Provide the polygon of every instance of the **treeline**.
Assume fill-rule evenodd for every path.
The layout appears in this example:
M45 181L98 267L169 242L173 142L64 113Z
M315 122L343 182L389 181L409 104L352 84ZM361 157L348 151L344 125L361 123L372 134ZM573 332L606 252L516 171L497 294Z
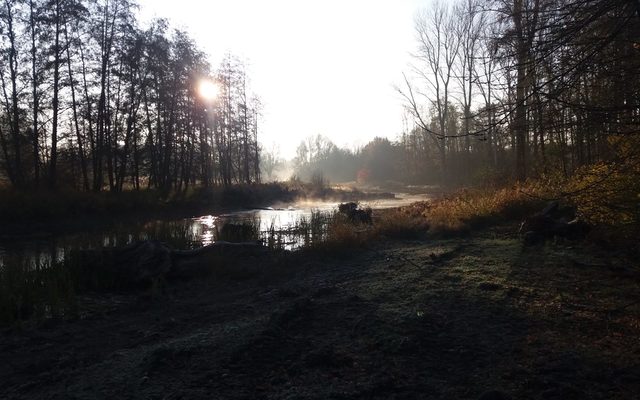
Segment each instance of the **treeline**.
M347 149L339 147L326 137L321 135L315 135L302 140L296 150L296 155L292 161L292 175L306 181L317 181L321 179L334 183L356 181L363 183L378 183L388 181L410 182L408 173L404 168L404 160L406 155L401 145L386 138L376 138L359 149ZM265 172L272 170L275 165L265 165ZM266 154L264 160L274 159L272 155Z
M211 185L255 182L260 180L259 149L257 138L258 101L249 92L245 68L242 62L230 55L214 71L203 53L185 32L171 29L165 20L156 20L144 28L136 21L135 2L128 0L5 0L0 7L0 176L17 188L71 188L88 191L121 191L128 188L156 188L164 191L181 190L193 184ZM203 97L197 87L203 79L216 83L219 93L216 99Z
M436 3L415 18L417 43L411 72L405 75L405 82L398 89L403 96L413 126L398 140L406 155L406 171L415 179L463 182L479 178L524 180L529 177L553 173L568 176L581 167L618 157L615 144L638 136L640 124L640 2L623 0L459 0L455 3L442 1Z
M628 165L640 157L640 8L639 2L622 0L459 0L455 2L435 2L415 18L417 45L411 70L398 90L405 100L407 129L393 141L377 138L359 150L340 149L323 136L310 137L300 144L293 166L296 174L306 180L320 172L333 181L375 181L394 180L409 183L444 183L448 185L504 182L548 175L565 178L604 161L613 167L601 168L608 175L635 173L640 167ZM596 176L586 180L600 181Z

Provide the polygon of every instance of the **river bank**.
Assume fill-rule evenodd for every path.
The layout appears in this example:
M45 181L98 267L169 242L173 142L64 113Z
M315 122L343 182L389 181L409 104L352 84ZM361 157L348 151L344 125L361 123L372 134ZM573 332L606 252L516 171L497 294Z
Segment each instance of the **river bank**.
M461 237L389 240L335 257L303 252L291 253L267 271L259 268L248 274L218 274L209 279L168 284L161 293L127 293L84 296L77 320L50 320L1 332L0 398L94 399L106 398L337 399L475 399L494 390L513 398L568 399L631 399L640 391L638 358L640 354L637 287L639 266L616 253L606 252L584 242L552 241L524 248L515 223L486 227Z
M205 214L217 214L238 210L264 207L279 203L290 203L303 200L355 201L394 198L393 193L378 190L362 191L356 188L343 187L315 186L302 181L238 185L227 187L197 187L178 193L163 193L157 190L129 190L117 193L103 192L51 191L31 192L27 193L5 189L0 190L0 235L27 234L34 231L70 231L85 229L93 224L104 226L114 220L133 220L165 219L195 216Z
M365 201L370 204L377 203L383 208L408 204L408 200L400 203L393 193L375 189L363 191L353 187L318 187L301 182L287 182L208 188L198 188L179 194L165 195L153 190L127 191L120 193L60 192L24 193L13 191L0 191L0 267L8 262L22 264L24 259L30 264L50 264L64 260L64 254L74 250L121 246L140 240L160 240L176 248L193 248L210 244L222 223L249 220L260 225L261 230L272 228L279 229L296 223L299 218L306 217L312 209L332 210L342 201ZM413 201L421 199L412 196Z

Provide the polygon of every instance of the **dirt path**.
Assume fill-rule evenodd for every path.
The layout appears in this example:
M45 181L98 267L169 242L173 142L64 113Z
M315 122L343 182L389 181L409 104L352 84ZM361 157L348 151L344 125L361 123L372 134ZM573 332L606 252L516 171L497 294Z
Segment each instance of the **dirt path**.
M54 323L19 332L9 331L0 335L0 399L394 399L474 399L491 390L498 390L516 399L634 399L640 391L640 295L637 265L630 265L576 244L549 244L523 250L511 226L481 231L466 239L392 242L340 260L295 259L272 276L187 283L169 287L164 294L153 298L131 295L105 299L91 298L91 310L84 319Z

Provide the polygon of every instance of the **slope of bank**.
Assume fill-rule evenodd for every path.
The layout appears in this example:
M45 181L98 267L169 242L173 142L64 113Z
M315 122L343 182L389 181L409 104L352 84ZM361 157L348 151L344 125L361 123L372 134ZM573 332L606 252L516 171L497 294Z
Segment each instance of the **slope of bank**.
M0 398L97 399L105 398L352 399L474 399L495 389L514 398L567 399L632 399L640 390L640 368L638 267L614 255L574 242L549 242L525 249L515 233L518 227L511 225L482 229L462 238L421 241L392 241L336 259L296 254L271 271L253 276L236 275L171 285L158 295L125 294L105 297L89 296L83 303L82 318L74 321L48 321L38 327L1 333Z

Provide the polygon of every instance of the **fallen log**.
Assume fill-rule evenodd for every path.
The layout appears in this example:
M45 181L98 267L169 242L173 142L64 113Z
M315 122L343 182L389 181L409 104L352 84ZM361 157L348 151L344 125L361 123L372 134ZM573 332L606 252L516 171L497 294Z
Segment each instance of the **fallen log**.
M530 245L543 242L548 239L555 237L561 237L571 239L579 239L584 238L589 229L588 225L577 217L569 220L565 217L554 217L554 213L559 212L559 203L554 201L549 203L543 210L525 219L520 226L519 233L523 235L525 245Z

